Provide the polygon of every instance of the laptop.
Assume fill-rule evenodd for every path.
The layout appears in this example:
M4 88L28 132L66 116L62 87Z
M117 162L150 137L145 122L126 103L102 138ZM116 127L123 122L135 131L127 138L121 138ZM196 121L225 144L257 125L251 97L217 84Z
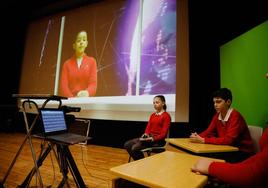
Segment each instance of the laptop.
M58 143L71 145L87 141L88 140L92 138L90 137L81 135L73 133L69 133L67 127L64 110L60 109L52 108L43 108L39 110L41 118L41 123L43 127L43 136L48 140L53 141Z

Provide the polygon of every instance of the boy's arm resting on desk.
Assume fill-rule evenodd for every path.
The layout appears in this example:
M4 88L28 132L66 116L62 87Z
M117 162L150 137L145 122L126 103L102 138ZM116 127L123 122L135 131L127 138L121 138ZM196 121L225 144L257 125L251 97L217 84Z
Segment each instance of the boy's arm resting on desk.
M192 171L196 173L206 174L210 173L208 171L210 164L214 161L211 159L206 158L202 158L198 160L191 169Z
M267 187L268 183L267 181L268 169L268 160L267 156L268 152L268 146L267 148L251 157L243 161L244 162L234 163L222 162L214 160L204 158L197 161L191 169L194 172L205 174L209 174L209 175L235 187Z
M190 141L192 142L201 143L205 143L205 139L199 135L195 132L196 133L191 133L190 137Z

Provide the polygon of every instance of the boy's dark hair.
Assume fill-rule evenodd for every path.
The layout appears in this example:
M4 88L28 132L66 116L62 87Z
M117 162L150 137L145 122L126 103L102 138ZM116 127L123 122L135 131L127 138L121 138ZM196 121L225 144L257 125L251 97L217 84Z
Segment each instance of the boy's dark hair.
M229 99L231 102L232 100L232 94L231 90L230 90L227 88L222 88L216 91L212 94L212 98L217 98L217 97L221 98L226 101Z
M163 108L166 112L167 107L165 97L162 95L157 95L153 98L158 98L163 102L165 103L163 107Z

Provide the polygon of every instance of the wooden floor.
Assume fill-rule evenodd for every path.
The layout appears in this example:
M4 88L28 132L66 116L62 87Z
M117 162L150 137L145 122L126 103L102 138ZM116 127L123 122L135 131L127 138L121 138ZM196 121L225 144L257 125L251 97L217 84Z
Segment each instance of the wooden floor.
M117 166L128 162L128 154L124 149L101 146L87 144L89 145L81 145L77 144L69 147L82 177L87 187L94 188L108 188L112 187L112 179L116 177L108 170L112 167ZM7 173L9 167L21 145L25 139L26 135L21 133L0 133L0 181L2 182ZM33 168L34 166L32 155L28 141L23 146L19 155L4 183L4 188L13 188L22 184L26 177ZM53 152L51 151L39 169L44 187L58 187L58 186L63 178L60 172L58 163ZM42 140L37 138L32 138L32 141L37 157L40 153ZM77 187L73 179L71 172L68 172L68 180L64 187ZM29 187L40 187L39 179L34 176ZM166 150L177 151L178 150L168 145Z
M87 187L104 188L111 187L112 178L116 178L109 171L110 168L128 162L128 154L124 149L90 145L90 144L85 146L81 145L73 145L69 147L84 181ZM25 137L25 134L17 133L0 133L0 178L2 182L9 167ZM4 184L4 188L16 187L22 183L34 165L30 148L28 142L26 142L23 147L20 154L15 163ZM42 180L44 187L50 186L53 187L57 187L62 180L62 176L59 169L57 161L53 152L50 152L39 169L41 174ZM41 150L41 139L33 138L33 143L35 151L38 155ZM64 187L72 187L76 187L76 186L70 171L68 174L68 180ZM40 187L38 179L34 176L29 187Z

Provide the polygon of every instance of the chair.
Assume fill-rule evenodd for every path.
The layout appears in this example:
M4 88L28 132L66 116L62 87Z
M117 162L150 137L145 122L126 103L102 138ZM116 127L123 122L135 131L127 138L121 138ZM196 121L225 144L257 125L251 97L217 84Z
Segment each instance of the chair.
M256 154L260 149L259 146L259 140L262 135L263 131L263 128L258 126L248 125L248 128L254 144L256 150L255 151Z
M142 149L141 151L149 156L153 153L160 153L166 151L166 149L167 141L166 144L163 146L153 146L146 148ZM131 156L129 156L128 162L132 161L131 160ZM167 136L166 138L169 138L169 130Z
M69 128L69 132L81 135L88 136L89 136L90 126L91 121L88 119L82 118L78 118L76 117L74 121L75 122L70 123ZM88 144L88 140L85 141L78 144L84 145L87 145Z

